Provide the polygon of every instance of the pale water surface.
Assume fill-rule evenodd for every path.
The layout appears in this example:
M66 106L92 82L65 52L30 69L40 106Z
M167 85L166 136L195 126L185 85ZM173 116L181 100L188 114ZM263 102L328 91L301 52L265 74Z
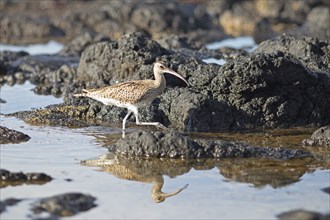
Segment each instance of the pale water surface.
M53 41L49 41L48 43L44 44L35 44L26 46L8 45L4 44L0 44L0 51L11 51L16 52L23 51L27 52L31 55L42 54L53 54L57 53L61 51L63 47L63 44Z
M232 38L224 39L224 40L212 43L206 45L206 48L209 49L213 50L222 48L227 47L236 49L245 48L253 48L257 45L256 44L253 38L249 36L241 36L243 37Z
M152 183L147 181L131 181L119 178L102 168L80 165L80 161L95 158L108 152L102 145L102 140L111 137L115 140L120 137L120 124L116 127L92 127L75 129L63 127L37 126L31 126L18 119L1 115L0 122L2 126L21 131L29 135L31 139L27 142L16 144L9 144L1 145L0 152L0 167L15 172L44 172L55 179L43 185L33 185L9 186L1 189L1 200L13 197L25 200L12 207L8 207L6 212L1 214L1 219L26 219L28 215L32 215L30 209L31 205L36 199L68 192L80 192L90 194L96 197L97 207L90 210L65 219L276 219L277 214L295 209L303 209L325 213L329 213L329 195L320 190L329 186L330 171L327 167L315 165L296 165L306 163L302 161L259 161L255 159L243 159L200 162L200 166L184 165L179 161L177 170L167 172L172 173L171 177L160 172L159 177L164 179L163 192L171 192L189 183L189 187L177 195L167 199L162 203L154 203L151 197ZM1 98L8 102L1 105L1 113L8 113L42 107L62 102L62 100L51 96L39 96L32 92L33 85L26 83L22 85L9 86L5 85L1 87ZM163 166L166 171L166 161L161 161L158 169ZM157 170L157 166L149 168ZM206 168L207 163L213 164Z

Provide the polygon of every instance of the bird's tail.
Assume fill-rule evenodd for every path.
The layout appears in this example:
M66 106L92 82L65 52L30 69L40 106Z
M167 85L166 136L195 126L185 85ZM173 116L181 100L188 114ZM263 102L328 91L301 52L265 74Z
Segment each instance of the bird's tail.
M82 92L84 93L75 94L72 96L79 97L86 97L88 94L88 90L84 89L82 89Z

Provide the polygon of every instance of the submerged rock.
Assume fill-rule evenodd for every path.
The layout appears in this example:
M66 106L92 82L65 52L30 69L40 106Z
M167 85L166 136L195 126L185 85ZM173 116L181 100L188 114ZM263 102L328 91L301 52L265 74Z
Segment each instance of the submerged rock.
M53 178L46 174L42 173L29 173L15 172L11 172L7 170L3 169L0 169L0 178L1 176L0 184L0 188L5 187L10 185L13 186L25 184L37 184L41 185L46 183L52 180L52 179Z
M89 109L87 105L85 106L80 106L66 105L60 104L58 105L49 106L43 109L39 109L30 111L22 111L6 115L9 116L14 116L21 119L30 124L35 125L46 125L57 126L78 127L83 127L88 126L88 123L81 120L82 119L88 120L85 117Z
M300 209L296 210L294 210L282 213L278 215L278 218L281 220L291 220L295 219L304 220L326 220L330 218L330 214L322 214L317 212Z
M275 159L285 159L311 157L310 153L300 150L264 147L253 147L241 142L221 141L213 141L199 140L195 141L188 137L174 131L166 132L158 131L154 132L136 131L126 135L126 137L118 140L113 146L109 146L109 150L113 151L117 154L122 154L130 156L156 157L179 158L177 157L186 158L238 158L261 157Z
M330 126L324 126L326 127L322 127L313 132L311 139L305 139L302 141L303 145L308 146L314 146L318 145L330 147Z
M323 188L322 191L328 194L330 194L330 187L325 187L327 188Z
M67 193L45 198L41 199L37 202L33 204L33 208L32 209L35 214L39 214L43 212L47 212L53 216L64 217L76 215L77 213L87 211L97 206L94 202L95 202L96 198L90 195L79 193Z
M19 202L23 200L14 198L9 198L7 199L6 199L2 201L0 201L0 213L4 212L8 206L13 206L17 204Z
M16 143L28 141L30 138L28 135L18 131L6 128L7 127L0 126L0 135L1 139L0 140L0 144Z

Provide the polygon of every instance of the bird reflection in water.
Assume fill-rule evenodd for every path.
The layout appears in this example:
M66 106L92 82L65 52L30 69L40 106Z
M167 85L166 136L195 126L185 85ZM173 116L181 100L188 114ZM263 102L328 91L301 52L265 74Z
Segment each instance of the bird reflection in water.
M167 193L163 192L162 189L164 184L164 180L163 175L166 174L159 165L156 160L142 159L135 158L135 159L118 156L110 153L108 154L102 155L96 159L86 160L81 161L81 165L99 167L105 172L108 172L117 177L123 179L137 181L139 182L152 183L151 195L154 202L159 203L165 201L165 199L178 194L182 191L188 187L188 184L181 188L180 188L173 192ZM168 172L173 173L173 169ZM185 173L186 171L182 171ZM176 175L180 175L179 173Z

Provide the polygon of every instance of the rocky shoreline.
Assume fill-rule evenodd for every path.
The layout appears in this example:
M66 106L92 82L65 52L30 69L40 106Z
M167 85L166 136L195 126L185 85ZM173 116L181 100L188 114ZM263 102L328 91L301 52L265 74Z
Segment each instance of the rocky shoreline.
M141 111L142 120L151 120L158 121L167 126L183 131L223 131L265 128L285 128L299 126L323 126L330 123L330 61L330 47L327 42L307 37L295 38L291 36L285 35L261 43L257 50L251 54L238 56L230 59L222 66L215 64L207 64L197 57L179 53L163 47L140 32L122 36L118 42L110 41L92 44L82 54L78 64L78 58L58 58L62 55L44 56L40 57L27 55L22 58L11 53L4 63L7 75L22 72L36 85L35 91L43 94L64 95L65 103L48 107L44 109L27 112L20 112L12 114L30 123L42 123L54 125L65 126L72 124L83 124L87 121L119 122L127 110L105 105L92 100L74 98L72 94L80 92L84 88L96 88L123 81L130 80L152 78L152 65L157 60L163 60L185 77L191 86L187 87L173 77L167 77L168 89L156 99L150 107ZM298 54L302 44L311 49L304 54ZM2 53L3 57L8 54ZM19 58L10 60L14 57Z
M161 162L166 167L173 163L164 163L160 159L178 159L175 169L182 168L180 175L195 166L207 166L197 160L212 160L210 167L217 166L214 161L222 159L221 171L224 176L243 182L250 182L242 176L231 177L231 165L226 165L226 159L247 158L278 161L307 160L309 164L321 161L326 163L330 161L328 151L330 144L330 59L329 2L325 0L313 1L171 1L162 2L132 1L7 1L1 1L1 44L27 44L45 42L51 39L65 43L63 50L56 54L31 55L25 52L0 51L0 84L12 85L28 80L35 85L34 93L64 97L64 102L41 109L13 113L1 116L13 116L33 125L43 125L77 127L114 123L119 126L127 110L88 99L72 97L83 89L102 87L124 81L153 78L152 68L155 61L162 61L187 79L189 86L170 76L166 76L168 88L147 108L140 111L141 121L157 121L168 127L167 131L143 130L129 132L125 137L105 145L110 152L122 157L121 163L141 175L147 170L152 174ZM292 128L298 126L318 128L310 138L303 140L301 146L293 148L253 146L239 141L215 140L189 137L192 132L216 132L251 131L258 129L271 129ZM49 213L51 219L60 216L71 216L95 207L95 197L80 193L68 193L37 200L31 208L36 216L43 212ZM25 184L44 184L53 178L43 173L14 173L1 169L1 187ZM253 52L243 49L225 48L212 50L205 47L207 43L244 35L253 36L258 46ZM29 135L0 126L1 144L16 143L30 140ZM298 210L277 215L281 219L305 215L307 220L316 217L321 219L329 216L303 210ZM22 199L8 199L0 202L0 212L6 211L6 207L17 204ZM225 59L224 65L203 62L207 58ZM305 168L289 182L296 181L310 168ZM250 166L247 161L236 163L241 168ZM141 171L136 170L138 166L148 166ZM254 185L266 185L255 180ZM148 157L150 161L138 161ZM130 118L128 126L135 120ZM314 148L323 148L319 152ZM178 162L181 158L187 162ZM158 159L155 163L151 159Z
M311 33L301 36L296 36L291 32L316 21L317 11L326 13L327 3L321 1L316 4L307 3L295 8L291 2L277 2L267 3L263 1L238 2L222 1L206 1L202 3L186 3L179 1L158 4L141 1L129 2L114 1L107 5L102 1L78 3L79 1L50 2L42 4L37 2L23 3L7 1L1 3L3 8L8 10L3 15L2 25L6 31L3 36L11 33L16 24L5 21L17 22L18 27L33 29L35 16L31 16L31 26L25 27L19 24L21 18L11 19L14 6L32 10L45 9L40 13L49 18L41 24L53 25L55 29L48 27L49 33L44 36L54 37L57 29L68 35L68 33L74 34L74 38L68 38L66 45L60 53L53 55L32 55L22 52L0 52L0 82L11 84L27 80L36 85L35 93L64 97L65 103L36 111L16 113L16 116L28 122L65 126L86 126L86 122L119 122L127 110L106 106L91 100L73 98L72 94L80 92L83 88L97 88L119 82L130 80L153 78L152 67L155 61L162 60L185 77L190 84L189 88L175 78L166 77L169 88L148 108L141 111L142 120L154 120L181 131L209 131L213 132L270 128L285 128L299 126L324 126L330 124L330 45L323 37L313 38ZM257 28L258 24L267 21L272 32L276 32L270 21L274 19L278 22L290 12L289 18L296 28L283 25L283 31L292 35L283 34L271 39L264 38L252 53L242 53L237 50L226 51L205 49L205 43L210 41L191 38L196 31L221 31L223 36L211 40L219 40L227 37L235 29L234 24L224 24L225 17L232 17L239 11L248 11L255 6L259 15L250 21L256 22L250 27ZM201 60L207 58L222 58L226 60L225 65L208 64ZM119 28L118 21L123 22L115 37L103 32L108 27ZM53 8L59 8L64 12L66 20L60 20ZM243 13L236 17L243 24L249 14ZM140 26L142 17L146 20L154 19L152 24L147 22L145 27ZM28 39L21 30L22 35L12 39ZM73 26L71 22L75 22L75 26L86 28L67 29ZM321 35L324 24L318 21ZM248 32L241 28L244 33L251 35L256 31ZM170 18L165 15L169 12L175 16ZM95 24L105 25L101 30ZM284 6L284 11L274 10ZM302 7L306 13L299 14ZM9 44L5 36L2 41ZM194 20L186 20L191 15ZM23 13L17 17L28 16ZM69 6L75 6L70 11Z

